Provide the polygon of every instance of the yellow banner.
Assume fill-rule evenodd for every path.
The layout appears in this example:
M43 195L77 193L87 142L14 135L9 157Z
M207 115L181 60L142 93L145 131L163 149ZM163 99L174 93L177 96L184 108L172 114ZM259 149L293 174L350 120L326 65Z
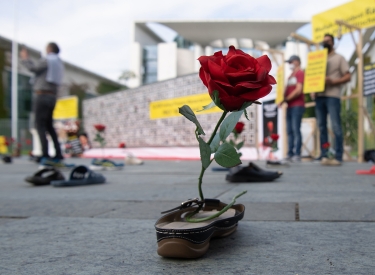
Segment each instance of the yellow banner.
M336 37L338 34L339 29L339 25L336 24L336 20L342 20L352 25L357 26L361 28L366 28L370 27L375 26L375 0L356 0L342 5L324 12L316 15L312 17L312 40L318 43L322 42L325 33L329 33ZM348 28L342 26L341 33L342 35L351 31Z
M317 51L308 53L307 66L305 71L305 75L304 84L303 90L305 94L310 93L323 92L325 88L326 69L327 65L327 49Z
M275 103L277 104L281 103L284 99L284 64L280 66L279 66L277 70L277 83L276 98Z
M196 115L209 113L222 112L222 110L217 107L212 108L201 112L196 112L203 109L203 107L213 102L208 93L203 93L205 94L200 94L183 97L176 98L156 101L150 103L150 119L158 119L181 116L178 111L178 108L184 105L189 105Z
M6 141L6 137L4 136L0 136L0 154L4 154L8 153L8 147Z
M56 120L63 119L74 119L78 117L78 97L76 96L72 96L63 98L57 100L55 108L53 114L53 119L58 119Z

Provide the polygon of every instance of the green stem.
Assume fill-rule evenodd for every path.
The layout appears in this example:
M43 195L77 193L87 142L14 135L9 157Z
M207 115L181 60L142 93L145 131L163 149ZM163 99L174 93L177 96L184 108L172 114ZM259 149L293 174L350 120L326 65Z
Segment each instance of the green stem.
M228 112L226 111L224 111L217 124L208 142L208 145L210 145L217 132L218 129ZM201 171L199 176L198 187L200 199L203 201L204 199L202 188L202 182L204 173L206 169L202 166ZM212 160L211 161L212 163Z
M186 217L186 220L189 222L195 223L202 222L218 217L222 214L228 210L233 206L236 201L236 199L246 193L248 192L246 191L244 191L234 197L230 203L221 210L212 215L208 217L202 218L193 219L192 216L196 214L198 212L196 211L190 214Z

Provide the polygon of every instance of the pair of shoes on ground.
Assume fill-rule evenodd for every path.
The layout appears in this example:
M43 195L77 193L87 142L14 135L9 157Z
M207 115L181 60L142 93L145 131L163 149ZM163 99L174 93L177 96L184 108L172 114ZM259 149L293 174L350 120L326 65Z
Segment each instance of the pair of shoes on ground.
M226 180L230 182L269 182L274 180L280 177L283 173L279 171L269 171L261 169L261 168L251 161L248 166L243 167L239 166L231 168L229 172L226 177Z
M218 217L207 221L197 222L188 222L186 219L187 216L195 212L194 218L203 218L211 216L224 208L228 205L216 199L207 199L200 201L196 199L185 201L178 207L168 211L169 213L159 219L155 224L158 247L157 252L160 256L176 258L197 258L203 256L209 248L211 238L227 237L236 231L238 225L238 221L243 218L245 209L244 205L240 204L232 205L228 210Z
M106 159L98 159L94 158L91 163L90 168L92 170L119 170L123 169L124 165L124 163L117 163L113 161Z
M40 167L41 169L45 168L49 168L51 167L61 169L68 168L66 169L74 168L75 166L75 164L67 164L60 158L48 158L44 157L40 159Z
M35 186L51 185L57 187L78 186L85 185L98 184L105 183L106 179L103 175L96 173L92 171L85 166L78 166L71 171L70 177L67 181L62 173L54 167L48 167L40 170L33 175L25 178L25 182L26 181Z
M342 162L336 159L334 159L323 157L321 160L321 165L328 166L339 166L343 163Z

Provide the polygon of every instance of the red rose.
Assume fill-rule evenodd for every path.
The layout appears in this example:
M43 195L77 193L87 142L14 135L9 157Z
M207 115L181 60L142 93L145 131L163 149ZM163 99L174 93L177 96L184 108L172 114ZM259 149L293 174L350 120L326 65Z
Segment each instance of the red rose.
M330 143L328 142L327 142L323 144L322 147L324 149L328 149L330 147Z
M269 58L265 55L256 59L230 45L228 54L224 56L221 51L217 52L212 56L202 56L198 59L201 65L199 75L203 83L207 88L212 99L214 99L214 91L218 91L218 97L223 108L227 111L235 111L240 110L244 103L255 101L269 94L272 89L271 85L276 83L275 79L269 75L272 66Z
M277 141L279 139L279 135L277 134L271 134L271 138L273 141Z
M124 144L123 142L119 144L119 148L125 148L126 147L125 142Z
M102 124L95 124L94 126L97 131L102 132L105 130L106 126Z
M244 128L244 123L242 122L238 122L235 126L234 131L235 133L240 134L241 134Z

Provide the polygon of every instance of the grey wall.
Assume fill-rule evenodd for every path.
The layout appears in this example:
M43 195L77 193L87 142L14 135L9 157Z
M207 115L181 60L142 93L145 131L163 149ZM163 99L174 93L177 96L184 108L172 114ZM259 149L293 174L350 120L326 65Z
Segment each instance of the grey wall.
M96 142L92 142L95 132L93 125L99 123L107 125L106 135L107 147L118 147L119 142L125 142L128 147L174 146L197 146L197 142L194 135L195 126L189 121L183 117L176 117L164 119L149 120L149 103L153 101L204 93L208 91L202 83L197 74L193 74L155 83L91 99L85 100L83 106L84 126L94 147L100 146ZM251 107L248 110L249 116L253 118L248 122L244 117L240 119L245 123L245 131L243 136L245 139L245 145L250 146L255 146L255 108ZM222 113L213 113L209 114L196 115L205 131L208 139L214 128L221 114Z

